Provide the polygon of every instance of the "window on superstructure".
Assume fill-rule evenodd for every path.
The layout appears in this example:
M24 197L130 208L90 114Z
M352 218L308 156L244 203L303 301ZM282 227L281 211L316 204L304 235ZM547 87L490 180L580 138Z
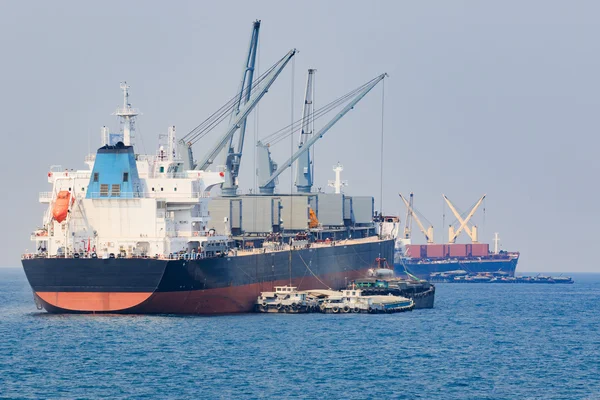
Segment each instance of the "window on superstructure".
M98 174L97 172L93 174L93 182L98 182L99 180L99 172Z
M120 185L118 184L114 184L112 185L111 196L116 196L116 197L120 196Z
M100 196L103 197L108 197L109 187L109 185L107 184L101 184L100 187Z
M124 172L123 175L123 182L128 182L128 172Z

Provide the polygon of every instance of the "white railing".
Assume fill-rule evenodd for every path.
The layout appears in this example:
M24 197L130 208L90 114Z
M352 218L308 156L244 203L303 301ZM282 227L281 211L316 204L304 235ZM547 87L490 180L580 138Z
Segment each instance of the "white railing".
M57 172L52 172L52 177L55 178L82 179L89 179L91 175L91 171L55 171Z
M208 232L200 231L168 231L167 234L171 237L205 237L209 236Z
M88 192L90 198L97 199L127 199L150 198L154 198L170 200L187 199L210 198L210 194L203 192L186 193L178 192L150 192L144 193L122 192L117 196L112 196L110 191L108 192Z
M39 201L42 202L47 202L51 200L53 196L52 192L40 192L39 195Z
M136 154L134 158L138 161L148 161L153 162L156 158L156 156L152 155L140 154Z
M34 234L30 235L30 241L43 240L48 240L49 236L47 235L37 235Z

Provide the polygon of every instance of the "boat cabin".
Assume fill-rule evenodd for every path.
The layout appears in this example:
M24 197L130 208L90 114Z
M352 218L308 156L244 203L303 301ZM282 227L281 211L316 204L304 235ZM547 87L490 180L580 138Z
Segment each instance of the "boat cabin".
M353 297L361 297L362 295L362 290L353 288L354 289L347 289L342 291L344 297L350 298Z
M275 296L284 299L294 299L300 301L305 300L306 294L304 293L300 293L297 291L297 287L287 286L276 286L274 291Z

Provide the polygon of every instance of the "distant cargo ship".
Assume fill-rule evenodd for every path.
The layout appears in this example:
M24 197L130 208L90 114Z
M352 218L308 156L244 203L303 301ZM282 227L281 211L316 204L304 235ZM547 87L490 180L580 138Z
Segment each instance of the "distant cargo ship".
M483 273L502 273L508 276L514 276L520 254L519 252L509 252L498 249L499 238L496 233L494 250L490 251L489 244L479 243L477 227L468 223L486 196L481 197L475 205L464 218L445 195L444 197L446 202L458 221L459 225L456 229L451 225L449 229L449 244L434 244L433 239L433 227L431 226L426 229L415 212L413 205L413 196L411 192L409 200L400 195L407 208L406 222L403 234L397 238L394 265L397 272L407 271L421 278L428 278L432 273L462 270L472 274ZM411 244L412 220L415 221L427 240L427 244ZM473 242L469 244L455 244L456 239L464 230Z

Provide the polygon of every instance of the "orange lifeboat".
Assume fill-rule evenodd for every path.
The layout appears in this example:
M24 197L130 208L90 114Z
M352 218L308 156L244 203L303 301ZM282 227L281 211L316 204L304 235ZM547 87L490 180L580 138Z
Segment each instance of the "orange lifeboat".
M69 191L60 191L57 195L55 203L52 212L52 214L55 220L60 223L66 219L70 205L74 203L74 198Z

